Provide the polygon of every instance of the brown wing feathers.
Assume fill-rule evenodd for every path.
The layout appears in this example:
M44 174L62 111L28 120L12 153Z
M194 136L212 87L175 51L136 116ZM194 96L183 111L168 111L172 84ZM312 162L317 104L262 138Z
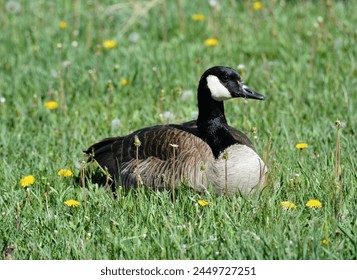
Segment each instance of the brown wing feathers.
M137 176L140 175L141 181L145 185L154 187L158 189L162 189L169 186L174 175L176 183L188 181L192 184L194 179L194 170L199 168L199 164L210 159L211 153L209 146L199 138L187 132L167 126L160 126L135 132L115 142L112 147L114 156L117 160L121 183L125 186L137 185ZM136 161L136 148L134 144L134 138L136 134L142 143L138 150L138 164ZM178 145L175 151L175 170L173 170L174 153L173 148L170 144Z
M124 137L112 138L108 138L98 143L91 146L85 153L90 154L94 153L94 158L103 169L107 168L109 172L114 178L116 182L126 187L137 186L137 175L140 175L141 180L144 185L160 189L168 188L174 175L176 183L187 182L194 184L194 180L202 182L202 178L194 178L195 174L199 177L199 169L201 165L209 160L212 155L209 146L199 138L187 132L168 126L156 126L137 131ZM136 134L139 138L141 145L138 150L138 163L136 160L136 147L134 144L134 138ZM173 148L170 144L178 145L175 151L175 170L172 169L173 163Z

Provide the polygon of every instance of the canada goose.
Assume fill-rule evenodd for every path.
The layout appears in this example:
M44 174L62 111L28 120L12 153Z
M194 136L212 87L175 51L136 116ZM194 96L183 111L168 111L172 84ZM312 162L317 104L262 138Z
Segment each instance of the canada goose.
M153 126L144 128L122 137L107 138L89 147L84 153L92 156L103 169L107 168L116 185L120 184L125 187L138 186L138 181L143 185L160 190L170 187L173 182L175 186L183 183L200 190L206 190L207 186L211 185L217 194L225 192L234 193L238 188L241 193L250 193L263 186L267 170L265 164L256 152L251 142L246 135L228 125L225 117L223 101L228 99L240 97L261 100L265 100L264 96L256 92L243 83L239 74L229 67L215 66L205 71L200 79L198 87L198 107L199 113L197 121L187 122L179 125L175 124ZM141 142L139 147L134 144L135 139Z

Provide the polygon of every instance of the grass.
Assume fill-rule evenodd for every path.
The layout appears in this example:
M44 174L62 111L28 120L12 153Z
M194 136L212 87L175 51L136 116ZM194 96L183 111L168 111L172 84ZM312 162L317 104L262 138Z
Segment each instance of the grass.
M220 1L220 9L210 7L207 1L128 1L62 1L19 1L23 9L17 14L10 14L2 3L0 7L1 39L0 97L6 98L0 104L0 242L1 258L24 259L357 259L357 170L356 159L357 97L356 7L352 1L264 1L262 9L254 11L251 1ZM246 65L240 70L246 83L267 97L265 102L236 100L226 102L226 114L230 124L247 133L254 141L258 151L268 162L270 173L266 190L259 196L243 197L238 194L231 197L197 194L184 188L176 192L175 204L168 192L157 193L143 188L139 191L118 189L118 199L113 199L108 190L86 182L86 191L72 178L61 178L56 175L59 169L67 168L79 175L78 165L83 159L82 150L102 138L112 135L124 135L141 127L162 123L164 112L171 112L170 123L178 123L190 120L197 110L195 94L182 101L181 95L184 90L196 91L198 79L203 71L212 65L226 65L235 68L240 64ZM27 192L20 185L20 179L31 174L37 179ZM304 205L310 198L322 201L322 208L309 208ZM205 47L204 40L215 36L220 43L215 47ZM104 50L101 43L110 39L117 41L116 48ZM47 110L43 103L52 100L59 102L59 109ZM296 204L296 209L282 210L280 203L287 200ZM202 22L194 22L190 15L202 12L207 18ZM70 199L78 200L82 205L71 208L63 203ZM294 145L303 141L310 146L300 152ZM212 203L204 207L197 204L199 198ZM68 28L63 30L59 28L59 21L66 21ZM111 120L120 119L120 126L111 126ZM341 121L341 128L335 128L336 119ZM130 82L126 85L121 83L122 78ZM131 42L139 34L139 41ZM107 89L110 80L113 88ZM336 144L338 132L340 144Z

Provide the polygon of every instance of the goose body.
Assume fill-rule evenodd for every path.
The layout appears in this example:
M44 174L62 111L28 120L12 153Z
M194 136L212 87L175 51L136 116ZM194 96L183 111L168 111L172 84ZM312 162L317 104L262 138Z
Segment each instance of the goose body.
M209 68L202 76L198 88L198 99L199 115L197 120L188 122L178 125L160 125L143 128L123 137L107 138L89 147L84 153L92 156L103 169L107 168L109 173L114 179L115 185L121 185L127 187L138 186L138 183L158 190L169 189L173 183L177 186L182 183L198 190L205 190L211 185L217 194L225 192L233 193L239 191L243 193L250 193L262 188L265 178L267 169L263 161L256 152L249 138L241 132L228 125L224 113L223 100L240 97L263 100L265 98L251 89L242 82L238 73L231 68L220 66ZM137 136L141 143L139 147L133 145Z

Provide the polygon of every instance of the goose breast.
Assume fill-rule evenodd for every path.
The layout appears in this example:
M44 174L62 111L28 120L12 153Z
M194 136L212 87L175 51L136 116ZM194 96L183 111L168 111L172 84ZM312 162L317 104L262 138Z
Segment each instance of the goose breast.
M219 194L226 192L226 184L229 195L235 192L239 189L240 192L244 194L248 194L263 187L266 179L267 169L266 165L256 152L248 146L239 144L235 144L226 148L224 152L221 153L217 159L210 161L207 167L207 171L208 181L214 186L215 192Z

